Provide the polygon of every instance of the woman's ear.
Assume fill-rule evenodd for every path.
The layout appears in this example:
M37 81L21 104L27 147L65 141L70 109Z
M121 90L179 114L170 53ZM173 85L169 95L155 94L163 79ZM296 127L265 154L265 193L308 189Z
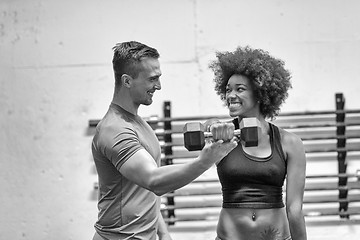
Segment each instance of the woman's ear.
M122 85L128 88L132 87L131 86L132 81L132 77L126 74L123 74L121 77L121 79Z

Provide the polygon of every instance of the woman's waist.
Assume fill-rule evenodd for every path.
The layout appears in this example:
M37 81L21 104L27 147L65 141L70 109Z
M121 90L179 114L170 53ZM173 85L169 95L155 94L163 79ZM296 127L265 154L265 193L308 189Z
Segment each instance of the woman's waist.
M259 221L260 220L266 220L264 221L270 220L279 219L283 217L287 219L286 209L287 208L284 207L280 208L265 209L243 208L222 208L220 214L220 216L229 217L234 220L240 220L240 222L243 220L247 221L251 219L253 223L253 217L254 213L257 217L255 220Z
M219 218L217 230L219 237L222 236L222 237L231 235L234 236L239 236L235 239L249 239L249 236L258 236L250 239L284 239L290 235L286 213L285 207L281 208L267 209L236 208L223 208L220 213ZM276 238L266 238L268 235L265 234L275 234Z

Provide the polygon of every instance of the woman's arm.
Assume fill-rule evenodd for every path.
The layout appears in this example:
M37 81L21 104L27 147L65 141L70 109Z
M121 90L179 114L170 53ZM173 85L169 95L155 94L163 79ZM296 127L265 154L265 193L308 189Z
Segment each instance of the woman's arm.
M282 130L282 144L285 152L287 156L287 170L286 193L286 205L287 213L289 224L292 240L307 240L305 221L302 209L303 203L303 199L305 183L306 169L306 160L304 147L302 142L300 138L296 135Z

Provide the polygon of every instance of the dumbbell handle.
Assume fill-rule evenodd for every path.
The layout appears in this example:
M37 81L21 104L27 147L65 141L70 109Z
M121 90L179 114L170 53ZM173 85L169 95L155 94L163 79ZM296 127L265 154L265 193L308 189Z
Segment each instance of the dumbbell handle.
M205 138L213 137L211 132L205 132L204 129L205 127L200 123L192 122L194 123L186 123L184 127L184 147L190 151L195 151L200 150L204 147L205 143ZM244 142L245 147L253 147L258 145L258 129L260 126L259 121L255 118L244 118L240 123L240 129L234 130L234 135L238 137Z
M213 137L212 132L204 132L204 137L207 138L211 138ZM239 129L235 129L234 132L234 136L240 137L241 133L241 130Z

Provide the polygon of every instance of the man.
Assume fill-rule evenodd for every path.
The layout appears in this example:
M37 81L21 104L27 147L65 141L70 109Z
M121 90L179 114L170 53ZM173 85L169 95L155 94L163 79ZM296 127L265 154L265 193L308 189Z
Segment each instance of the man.
M98 220L95 225L96 232L92 240L100 240L104 239L115 240L132 239L155 240L157 234L160 240L171 240L165 223L160 212L160 200L158 196L179 188L189 183L229 153L237 144L235 140L224 139L214 142L208 142L200 154L198 158L185 164L164 166L160 167L161 152L159 143L152 129L138 114L139 105L150 105L155 91L161 89L160 78L161 74L158 51L139 42L132 41L118 44L114 47L113 67L115 78L115 88L113 98L107 113L97 126L95 135L92 144L92 151L99 178ZM232 131L233 127L225 123L220 131Z

